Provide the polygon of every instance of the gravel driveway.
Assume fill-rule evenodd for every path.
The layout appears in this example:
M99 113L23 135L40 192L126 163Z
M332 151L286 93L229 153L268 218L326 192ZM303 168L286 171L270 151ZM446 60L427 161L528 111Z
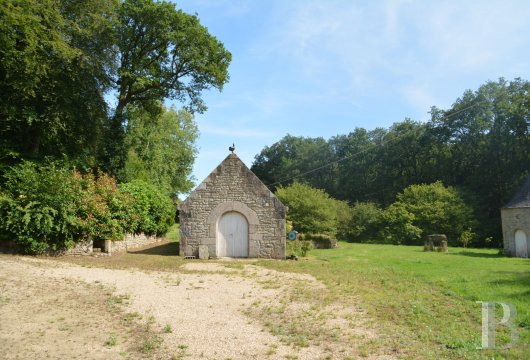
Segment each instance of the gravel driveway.
M54 359L72 358L101 359L147 358L166 359L298 359L346 358L352 348L348 345L341 348L318 342L295 343L284 340L281 333L267 330L279 328L262 316L269 314L281 323L282 315L286 320L316 315L304 302L297 302L294 296L286 297L293 288L322 292L326 291L326 287L309 275L282 273L255 266L226 267L224 263L190 262L180 268L178 272L153 272L85 267L52 260L17 256L0 256L0 353L0 358L13 359L43 357ZM368 329L363 309L338 309L330 305L318 310L318 316L324 319L323 326L340 331L341 335L365 340L377 335ZM132 327L149 325L160 341L153 351L142 351L138 334ZM108 311L111 302L119 303L119 311ZM124 318L138 318L134 325L123 322ZM352 319L357 319L356 324L352 327ZM325 317L327 311L335 315ZM279 315L275 309L282 309Z

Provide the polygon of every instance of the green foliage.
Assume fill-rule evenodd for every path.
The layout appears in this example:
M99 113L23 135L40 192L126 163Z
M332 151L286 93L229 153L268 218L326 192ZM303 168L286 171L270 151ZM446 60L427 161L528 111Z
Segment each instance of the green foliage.
M116 176L127 172L128 178L149 180L167 193L186 192L191 188L189 176L195 155L193 144L198 133L190 115L170 111L163 115L159 114L160 104L167 99L178 100L190 113L206 111L201 92L214 88L221 90L229 78L227 70L232 56L217 39L202 25L197 17L178 10L172 2L149 0L93 0L81 1L59 0L0 1L0 171L25 159L40 161L46 158L67 159L86 172L99 167ZM126 134L127 127L140 124L135 116L137 111L148 113L155 119L145 126L143 134L133 131ZM136 135L153 140L154 145L141 152L137 141L131 141ZM117 101L106 101L110 92L117 95ZM168 150L159 143L167 140ZM127 160L129 169L123 171ZM179 164L171 168L166 164Z
M176 193L190 191L193 184L189 178L196 153L195 142L198 135L198 130L191 114L183 110L177 111L173 108L166 110L162 108L160 113L154 115L148 112L139 109L130 112L126 137L126 144L129 150L122 177L124 181L129 182L135 180L140 180L151 183L169 196L176 197Z
M43 253L49 251L60 251L85 238L96 240L122 240L127 232L142 232L160 235L164 234L173 223L175 215L175 210L171 199L163 194L152 185L140 182L122 184L120 189L113 178L104 173L83 175L54 163L39 165L25 161L19 165L12 167L4 176L5 181L0 196L0 230L6 239L13 239L22 251L29 253Z
M118 21L116 27L116 44L120 54L121 61L118 70L118 97L117 114L119 115L130 103L147 110L157 106L157 102L166 98L175 99L187 103L186 107L192 112L203 112L206 108L200 96L202 91L213 87L220 90L228 80L228 66L231 60L231 55L217 39L209 33L196 16L187 14L175 8L174 4L164 1L160 2L151 0L124 0L118 11Z
M358 242L374 241L378 237L378 233L383 222L383 211L374 202L356 202L349 212L350 216L346 219L343 234L340 238L341 239Z
M456 190L451 187L445 187L440 181L431 184L413 185L406 188L402 193L398 194L396 202L390 205L383 215L386 225L384 232L385 239L393 243L402 244L420 244L423 236L430 234L442 233L447 235L449 244L455 245L462 233L474 225L472 210L465 204Z
M83 225L77 215L77 206L81 188L79 183L71 176L71 172L51 164L44 166L38 166L30 162L24 162L17 166L12 168L4 175L3 194L0 198L0 229L11 237L22 250L29 253L40 253L50 250L59 250L70 246L83 234Z
M409 212L404 204L400 203L392 203L384 212L383 219L385 227L381 230L381 237L384 242L399 244L419 244L421 241L422 229L414 225L415 217L413 213Z
M187 14L175 8L175 4L165 1L141 0L124 0L118 10L115 28L115 47L117 51L116 63L118 63L115 87L117 94L117 104L112 118L108 140L103 152L102 159L111 173L118 174L125 164L128 150L124 145L125 139L122 128L128 121L128 113L134 109L141 109L152 114L157 114L161 103L166 99L179 100L190 113L198 112L202 114L207 108L201 96L203 91L213 88L221 90L229 78L228 67L231 61L231 55L217 39L209 33L196 16Z
M89 174L83 176L78 173L74 173L73 177L80 182L82 190L79 200L76 204L78 217L83 224L85 231L85 235L94 240L111 240L118 241L123 239L125 233L134 231L137 223L141 221L141 217L132 210L136 200L128 194L119 191L115 179L104 173L101 173L96 176Z
M475 236L475 234L469 229L465 229L461 234L459 238L459 241L463 244L464 248L468 247L469 245L473 240Z
M120 189L123 193L128 194L134 199L130 209L131 212L136 215L139 220L134 225L132 230L135 232L142 232L153 235L164 235L174 222L175 214L175 208L170 198L163 194L153 185L140 181L134 181L129 183L121 184Z
M282 180L289 179L307 171L312 170L320 166L324 163L334 159L334 155L324 139L320 137L314 138L296 137L291 135L287 135L276 143L269 147L265 147L256 157L251 169L265 184L271 184L270 188L274 190L281 185L285 186L290 184L293 180L276 183ZM305 177L313 187L329 191L328 187L332 185L333 173L327 169L319 171L314 171Z
M307 233L314 233L335 234L337 225L336 207L335 200L322 190L313 188L311 186L299 183L294 183L287 187L281 187L277 189L276 195L289 209L287 215L287 220L292 222L294 229L300 232Z
M2 122L0 133L0 162L10 163L19 158L42 158L49 155L59 158L65 155L75 159L84 166L93 166L98 143L107 115L104 94L110 85L108 70L111 66L108 56L112 54L111 25L114 11L117 1L95 0L78 2L47 0L0 1L0 118Z
M294 255L302 257L306 257L308 253L313 247L311 241L307 240L302 240L296 239L298 240L288 241L287 244L287 254L290 255Z

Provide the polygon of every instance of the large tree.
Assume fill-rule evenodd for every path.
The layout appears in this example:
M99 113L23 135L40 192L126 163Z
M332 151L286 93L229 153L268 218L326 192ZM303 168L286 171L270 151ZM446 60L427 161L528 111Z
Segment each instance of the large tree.
M112 37L112 24L117 2L108 0L73 1L37 0L1 0L0 5L0 162L7 164L18 158L41 158L45 156L85 158L85 162L93 164L94 156L107 117L107 108L103 94L110 89L111 83L107 74L113 60L110 55L113 46Z
M131 106L154 112L158 111L158 104L165 99L175 99L182 103L190 113L206 111L206 106L201 96L203 90L214 88L221 90L228 79L228 67L232 56L217 39L209 33L196 16L187 14L179 10L171 2L147 0L125 0L119 9L116 27L117 71L114 81L117 98L117 102L112 119L106 150L103 156L107 169L114 173L118 172L124 165L126 149L123 145L123 127L127 121L127 109Z
M467 90L447 111L433 107L431 125L439 143L444 145L448 154L438 159L438 166L444 170L441 178L445 183L466 189L470 200L475 202L482 225L482 235L500 237L500 208L506 203L530 172L530 82L518 79L509 82L501 78L496 82L489 81L475 91Z
M453 187L445 187L440 181L431 184L411 185L398 194L396 202L392 203L385 211L384 218L387 224L384 233L388 241L403 244L421 244L423 235L442 233L447 235L450 244L456 245L461 235L475 226L472 210L462 199L459 193Z
M324 189L328 191L334 186L335 169L331 167L326 167L322 169L318 169L321 165L326 165L335 158L332 150L326 140L320 137L316 138L296 137L291 135L287 135L276 143L269 147L265 147L256 157L251 169L259 178L273 190L280 186L286 186L292 183L296 180L308 183L315 187Z
M48 157L74 159L79 164L89 167L100 166L116 175L122 171L127 157L126 130L133 111L140 110L156 114L161 104L168 99L177 101L191 113L205 111L206 107L201 95L203 91L212 88L221 90L229 78L227 70L232 56L217 39L209 33L196 16L177 10L174 3L151 0L0 0L0 164L5 166L25 158L41 159ZM117 100L108 102L114 95Z
M126 141L128 152L125 166L121 176L126 181L141 180L151 183L168 195L175 197L178 192L186 192L192 189L193 184L189 177L196 154L195 141L198 135L198 130L191 114L184 110L176 111L173 107L168 110L162 108L158 114L153 114L144 110L139 109L131 111L127 126Z

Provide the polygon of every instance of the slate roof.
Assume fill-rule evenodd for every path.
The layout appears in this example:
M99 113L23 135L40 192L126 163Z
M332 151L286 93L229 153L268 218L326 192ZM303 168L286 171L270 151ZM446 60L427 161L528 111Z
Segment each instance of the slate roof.
M504 208L521 208L530 207L530 175L516 194L511 200L509 203L504 206Z

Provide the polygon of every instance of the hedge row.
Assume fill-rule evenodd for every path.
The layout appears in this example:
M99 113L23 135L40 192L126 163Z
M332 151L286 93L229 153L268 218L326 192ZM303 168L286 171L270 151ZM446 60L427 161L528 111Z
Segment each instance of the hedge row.
M27 161L9 169L4 175L0 193L0 232L2 238L14 240L23 252L35 254L69 248L77 241L89 238L95 240L105 239L122 240L126 232L163 235L174 221L175 211L172 201L151 185L143 182L135 182L118 185L113 178L103 173L96 175L79 173L54 164L40 165Z

